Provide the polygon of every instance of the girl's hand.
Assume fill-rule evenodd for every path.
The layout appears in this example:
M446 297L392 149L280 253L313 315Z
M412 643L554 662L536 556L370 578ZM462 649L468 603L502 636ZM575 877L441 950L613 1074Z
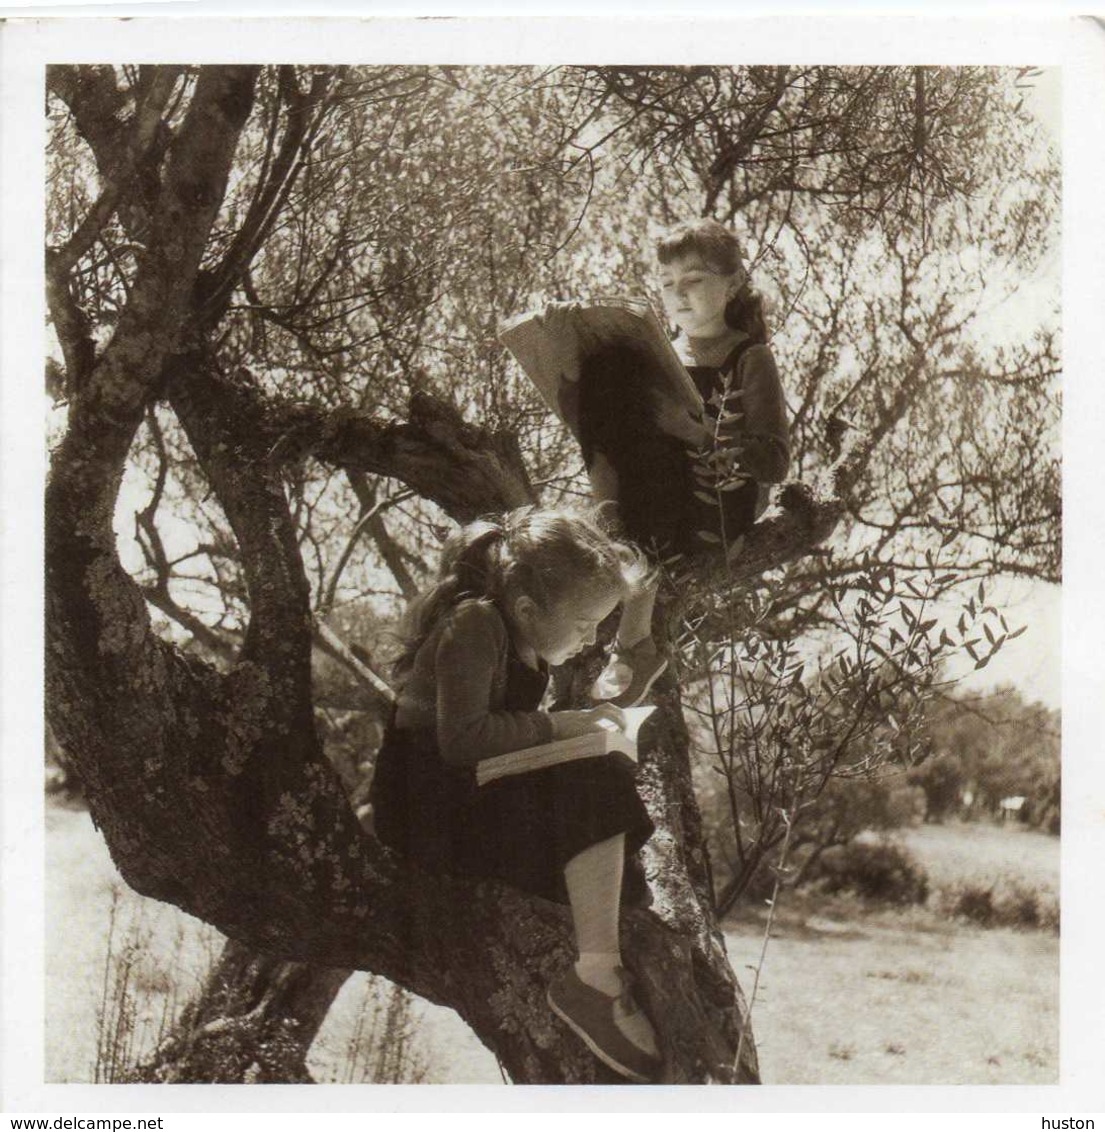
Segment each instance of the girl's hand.
M626 727L625 713L621 709L610 703L603 703L591 709L559 711L550 713L555 739L564 739L604 730L609 730L612 726L624 732Z

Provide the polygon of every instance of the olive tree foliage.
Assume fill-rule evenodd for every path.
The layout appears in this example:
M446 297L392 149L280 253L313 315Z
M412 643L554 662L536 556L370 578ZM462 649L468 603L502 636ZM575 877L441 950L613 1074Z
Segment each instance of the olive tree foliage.
M646 852L655 909L625 916L626 948L660 1028L672 1081L755 1080L755 1055L741 994L718 941L713 903L729 904L803 804L839 771L909 754L909 713L950 647L1001 647L1000 615L971 593L971 616L949 636L930 611L945 590L1004 570L1057 578L1056 345L1049 324L978 335L982 309L1030 272L1053 236L1055 171L1033 147L1012 74L978 69L811 68L88 68L50 70L49 312L60 349L46 376L68 417L55 445L47 503L47 659L50 724L86 786L90 808L129 884L212 922L237 941L226 969L247 968L250 949L290 961L375 971L460 1012L518 1082L600 1080L597 1063L546 1014L542 986L569 952L564 912L489 885L411 876L359 828L327 756L316 708L352 695L378 719L387 707L383 643L400 599L417 591L442 535L454 522L537 499L553 502L583 493L577 451L495 342L497 322L539 300L643 286L650 224L705 212L736 223L771 304L777 352L793 417L794 478L726 570L686 577L664 611L682 663L659 687L659 723L642 752L641 789L661 829ZM742 860L715 892L692 782L689 725L719 767ZM267 1023L245 976L192 1014L208 1020L178 1045L193 1051L213 1034L264 1049ZM118 537L111 524L121 484L141 500ZM312 645L347 674L311 680ZM210 1017L230 1013L246 1026L212 1028ZM210 1072L177 1063L175 1080Z

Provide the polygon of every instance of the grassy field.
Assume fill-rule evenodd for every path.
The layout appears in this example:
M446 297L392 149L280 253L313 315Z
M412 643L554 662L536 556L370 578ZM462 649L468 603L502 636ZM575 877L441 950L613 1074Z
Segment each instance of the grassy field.
M1058 899L1059 887L1060 842L1058 838L1013 825L1007 826L974 823L954 825L925 825L900 831L895 838L920 859L935 887L971 881L989 884L1011 876Z
M1017 827L955 824L902 830L896 837L926 867L933 890L926 908L869 910L853 899L788 894L780 903L759 984L753 1020L764 1079L777 1084L1052 1084L1058 1081L1059 940L1053 932L979 928L937 914L945 892L969 885L984 888L1014 884L1039 892L1042 905L1057 902L1059 889L1059 840ZM744 986L749 990L763 941L766 910L748 908L727 925L727 948Z
M771 1084L1053 1084L1058 1078L1058 938L1050 932L978 928L950 920L929 909L867 911L854 900L788 896L781 906L763 966L753 1020L764 1080ZM46 1077L53 1082L94 1080L105 972L119 966L108 962L108 938L115 901L112 954L131 956L127 976L136 1001L135 1054L153 1041L174 1007L186 997L221 944L214 931L169 907L144 900L121 888L102 841L84 812L51 806L47 812ZM939 887L969 880L986 885L1007 874L1054 894L1058 892L1058 841L1041 835L989 826L949 826L911 830L903 837ZM498 1084L502 1080L495 1059L451 1012L415 1000L411 1062L424 1069L426 1083ZM344 987L311 1052L310 1067L320 1083L358 1079L349 1052L358 1039L358 1019L372 1015L374 996L365 976L356 976ZM727 945L743 986L750 991L763 936L764 909L751 909L726 924Z
M764 1081L777 1084L1045 1084L1058 1080L1058 938L1047 933L975 928L952 924L929 913L864 913L846 901L811 906L796 899L778 919L762 970L753 1021ZM744 986L749 990L762 942L762 925L748 916L727 931L729 953Z

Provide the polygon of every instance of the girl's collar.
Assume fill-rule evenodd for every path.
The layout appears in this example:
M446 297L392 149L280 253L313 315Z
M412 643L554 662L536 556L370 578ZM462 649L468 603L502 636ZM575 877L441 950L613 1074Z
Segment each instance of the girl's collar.
M709 339L690 338L681 332L672 343L681 361L688 367L695 366L720 367L736 347L748 337L747 332L736 330L729 330L726 334Z

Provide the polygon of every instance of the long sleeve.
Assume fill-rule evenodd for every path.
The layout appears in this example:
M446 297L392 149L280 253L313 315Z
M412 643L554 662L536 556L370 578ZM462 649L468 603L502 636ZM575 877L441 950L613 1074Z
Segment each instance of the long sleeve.
M436 720L439 750L444 761L455 766L470 766L484 758L550 741L554 735L551 717L543 711L510 711L495 707L496 699L500 701L507 645L506 629L497 611L485 604L472 602L459 606L438 638L434 659L436 682Z
M740 367L743 375L741 405L744 415L740 466L761 483L777 483L784 479L789 463L789 432L785 399L774 357L766 345L756 345L749 348L741 360Z

